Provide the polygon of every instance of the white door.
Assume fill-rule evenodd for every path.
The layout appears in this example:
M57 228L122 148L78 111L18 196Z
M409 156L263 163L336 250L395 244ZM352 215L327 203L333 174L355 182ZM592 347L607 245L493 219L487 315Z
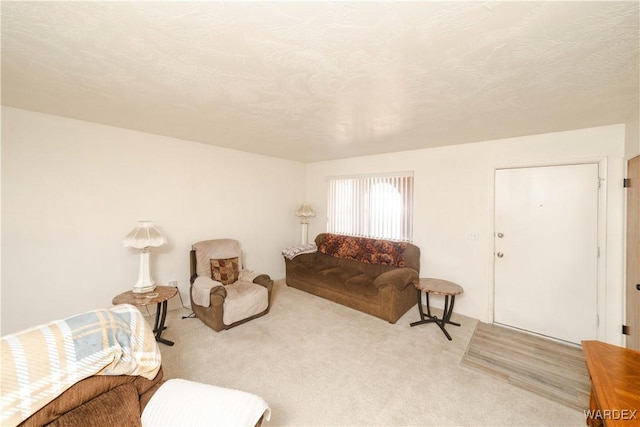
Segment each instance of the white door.
M597 327L598 189L598 164L586 164L497 170L495 178L495 245L494 322L575 343L596 338Z

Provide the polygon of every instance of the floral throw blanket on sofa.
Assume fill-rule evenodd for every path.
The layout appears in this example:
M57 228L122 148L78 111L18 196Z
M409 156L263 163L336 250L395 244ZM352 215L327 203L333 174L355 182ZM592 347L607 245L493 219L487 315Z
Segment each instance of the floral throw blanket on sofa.
M95 375L139 375L152 380L159 371L161 362L160 352L151 329L138 309L131 305L120 305L109 309L97 310L39 326L14 334L2 337L0 366L1 382L0 425L17 425L82 379Z

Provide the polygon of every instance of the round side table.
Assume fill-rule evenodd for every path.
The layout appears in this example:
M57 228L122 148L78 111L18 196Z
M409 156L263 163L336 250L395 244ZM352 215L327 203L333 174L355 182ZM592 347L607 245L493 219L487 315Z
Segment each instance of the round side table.
M166 328L165 323L167 310L168 300L174 297L179 292L177 288L170 286L157 286L153 291L145 293L135 293L131 290L120 294L113 298L112 304L130 304L136 306L144 306L157 303L157 307L153 332L154 332L156 341L173 347L174 342L161 338L161 333Z
M464 290L460 285L446 280L430 278L421 278L413 283L417 290L418 307L420 316L420 320L409 324L413 327L421 324L430 323L436 323L451 342L452 338L445 328L445 324L451 324L457 326L461 324L450 321L454 306L456 295L462 294ZM443 314L441 319L431 314L430 308L429 297L430 293L445 296ZM427 313L425 314L423 310L421 296L423 291L425 292Z

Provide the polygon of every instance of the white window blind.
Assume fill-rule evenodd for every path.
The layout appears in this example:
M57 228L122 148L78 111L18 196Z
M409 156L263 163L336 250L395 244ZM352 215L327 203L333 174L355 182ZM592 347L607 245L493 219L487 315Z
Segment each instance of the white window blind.
M331 233L403 241L412 241L413 181L413 172L402 172L393 174L338 177L328 177L328 222L327 231Z

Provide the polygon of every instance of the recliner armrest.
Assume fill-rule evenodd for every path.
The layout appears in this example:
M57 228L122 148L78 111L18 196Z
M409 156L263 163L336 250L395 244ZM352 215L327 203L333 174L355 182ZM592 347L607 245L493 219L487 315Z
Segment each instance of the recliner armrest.
M196 278L191 286L190 292L191 296L191 300L193 304L203 307L208 307L211 305L222 305L223 302L227 295L227 291L223 285L206 276L201 276Z
M392 285L398 288L398 290L402 290L413 283L416 280L418 280L418 272L411 268L398 268L386 272L378 276L373 283L376 288L379 288L386 285Z
M211 289L210 294L212 297L215 296L219 296L223 298L224 299L227 295L227 291L225 287L223 286L216 286L212 288Z
M269 284L273 282L272 281L269 275L265 274L260 274L253 279L253 283L255 283L268 288Z
M210 307L213 307L218 310L221 310L224 303L224 299L227 297L227 292L224 286L216 286L210 290Z

